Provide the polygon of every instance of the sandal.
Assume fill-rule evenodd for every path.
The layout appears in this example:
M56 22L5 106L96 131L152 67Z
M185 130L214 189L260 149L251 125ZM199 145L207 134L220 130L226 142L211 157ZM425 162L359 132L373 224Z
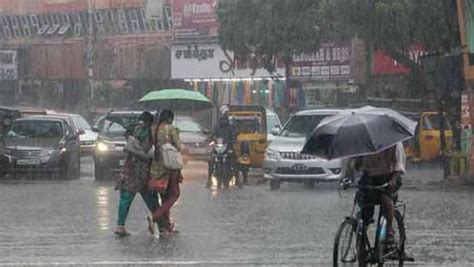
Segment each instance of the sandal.
M118 226L114 232L114 234L120 237L125 237L130 235L130 234L126 229L124 226Z
M151 216L147 216L148 228L148 232L149 230L150 234L154 235L155 234L155 230L153 218Z
M169 224L167 228L163 229L162 230L161 232L160 230L160 234L170 235L179 233L179 232L175 227L174 223L170 223L172 224Z

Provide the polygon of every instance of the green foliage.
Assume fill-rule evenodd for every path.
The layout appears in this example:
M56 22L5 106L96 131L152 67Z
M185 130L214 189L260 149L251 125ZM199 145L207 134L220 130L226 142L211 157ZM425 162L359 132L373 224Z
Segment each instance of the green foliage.
M327 31L340 38L346 37L357 36L362 39L371 47L380 48L386 51L396 59L406 63L407 58L403 58L408 47L414 44L420 44L430 51L440 54L449 53L459 47L459 35L457 23L456 0L325 0L321 5L321 13L326 19L325 27Z
M277 59L281 59L288 64L294 54L315 52L319 49L321 30L320 32L319 0L221 0L217 8L218 20L220 24L219 35L220 45L224 48L235 52L238 57L255 58L262 60L265 68L272 73L275 69L275 63Z

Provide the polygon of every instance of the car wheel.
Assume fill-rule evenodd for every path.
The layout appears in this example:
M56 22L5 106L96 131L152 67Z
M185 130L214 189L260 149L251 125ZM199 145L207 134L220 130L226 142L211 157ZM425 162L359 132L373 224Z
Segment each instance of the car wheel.
M315 186L315 181L311 180L306 180L305 179L304 184L307 188L314 188Z
M270 182L270 188L272 191L279 190L280 188L280 184L281 182L277 179L271 179Z

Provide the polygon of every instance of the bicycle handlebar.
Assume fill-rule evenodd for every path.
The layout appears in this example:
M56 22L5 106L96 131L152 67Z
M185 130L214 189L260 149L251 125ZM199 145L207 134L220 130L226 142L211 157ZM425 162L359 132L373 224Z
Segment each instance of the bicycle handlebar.
M389 183L386 183L382 185L378 186L362 186L352 183L354 182L344 180L344 181L341 182L341 186L343 190L346 190L352 187L355 188L359 189L378 190L382 190L386 189L389 185Z

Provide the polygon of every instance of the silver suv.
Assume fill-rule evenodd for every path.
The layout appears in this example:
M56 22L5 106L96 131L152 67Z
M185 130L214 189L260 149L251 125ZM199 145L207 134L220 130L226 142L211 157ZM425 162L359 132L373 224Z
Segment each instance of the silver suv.
M266 150L265 161L263 170L265 179L270 181L270 186L271 190L279 190L281 182L302 182L311 187L317 182L322 181L337 181L344 177L344 172L345 160L333 160L329 161L321 158L305 155L300 153L305 143L307 135L326 117L338 114L341 110L317 109L319 110L311 110L301 111L292 116L279 133L273 132L277 135Z

